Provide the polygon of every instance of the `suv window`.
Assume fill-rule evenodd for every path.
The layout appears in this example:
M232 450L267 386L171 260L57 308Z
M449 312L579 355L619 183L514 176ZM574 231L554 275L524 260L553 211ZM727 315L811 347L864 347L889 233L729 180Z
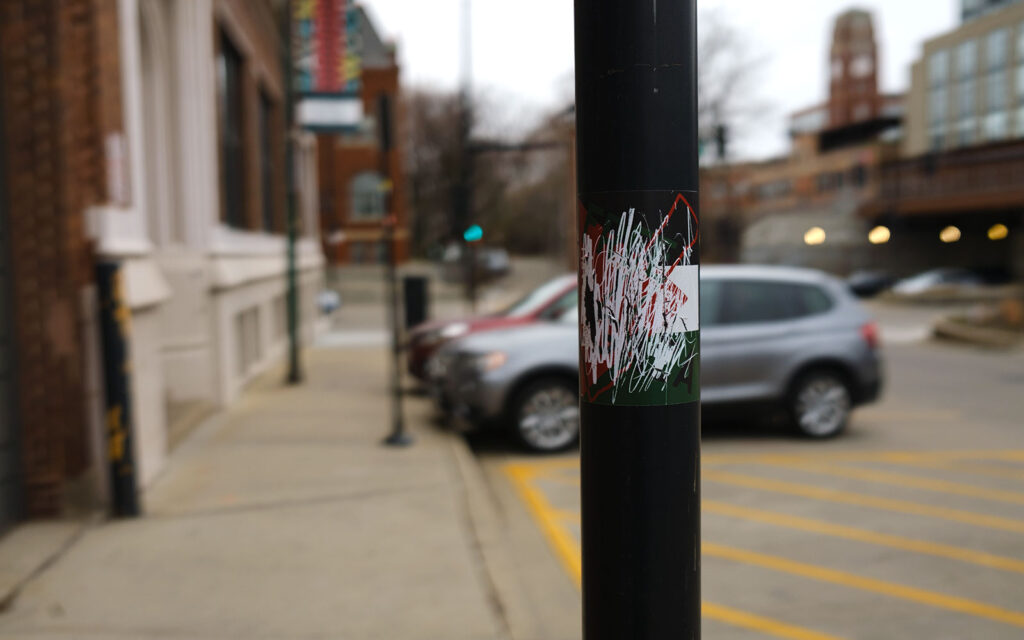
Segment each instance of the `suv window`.
M700 326L703 328L716 325L720 323L721 290L721 281L716 279L702 278L699 284L699 301Z
M541 319L548 320L557 319L564 313L569 310L575 311L578 306L578 292L575 287L565 293L548 307L542 311L540 315Z
M831 298L817 286L799 283L760 281L727 280L720 283L721 289L717 321L721 324L743 324L785 321L822 313L830 309L833 305Z

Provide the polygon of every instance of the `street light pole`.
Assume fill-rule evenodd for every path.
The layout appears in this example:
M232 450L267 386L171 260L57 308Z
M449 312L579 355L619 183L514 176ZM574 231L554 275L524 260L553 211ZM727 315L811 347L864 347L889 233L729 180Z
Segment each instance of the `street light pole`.
M282 61L284 67L285 101L285 145L287 256L286 278L287 296L288 360L286 382L291 385L300 384L303 378L300 359L298 285L296 246L297 241L296 188L294 157L294 67L292 51L292 23L293 17L292 0L286 0L284 8L285 15L281 21Z
M578 225L580 289L580 374L583 639L689 639L700 638L700 447L698 165L696 115L696 1L575 0Z

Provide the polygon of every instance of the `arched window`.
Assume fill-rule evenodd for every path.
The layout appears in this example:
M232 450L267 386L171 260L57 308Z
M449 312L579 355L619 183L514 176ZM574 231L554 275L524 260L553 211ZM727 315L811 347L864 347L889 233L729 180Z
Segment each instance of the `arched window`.
M382 177L377 173L372 171L358 173L351 181L351 197L352 201L350 219L355 220L377 220L383 218L385 214L385 202Z

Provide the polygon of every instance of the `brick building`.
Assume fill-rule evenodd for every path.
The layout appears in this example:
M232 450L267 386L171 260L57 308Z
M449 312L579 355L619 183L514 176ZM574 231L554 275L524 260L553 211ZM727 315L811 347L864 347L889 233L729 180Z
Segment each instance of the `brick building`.
M284 206L284 93L279 22L282 3L269 0L0 0L0 297L0 522L59 513L70 505L102 503L107 487L94 265L97 260L119 261L131 320L129 345L137 475L144 488L162 468L168 451L206 414L231 402L246 383L281 357L285 349ZM308 136L297 139L302 236L298 248L304 340L311 339L323 261L318 238L314 141Z
M877 83L878 52L870 13L853 9L836 17L828 54L828 100L792 114L789 121L791 148L786 155L764 161L708 167L702 171L702 207L705 223L720 238L728 238L733 246L716 246L716 240L706 237L709 259L778 263L811 266L842 273L869 264L871 251L864 220L858 217L859 206L877 195L876 167L899 154L898 134L903 112L903 96L880 94ZM808 246L804 234L812 228L822 228L827 242Z
M365 116L356 130L342 133L323 133L318 135L318 157L321 211L320 215L321 231L325 253L332 264L379 263L385 261L386 253L384 222L392 215L396 219L395 250L399 261L407 260L409 253L409 226L406 188L400 136L395 134L399 101L399 68L394 45L381 38L365 10L360 6L357 10L361 50L360 60L362 69L360 95ZM391 146L387 151L382 148L382 142Z

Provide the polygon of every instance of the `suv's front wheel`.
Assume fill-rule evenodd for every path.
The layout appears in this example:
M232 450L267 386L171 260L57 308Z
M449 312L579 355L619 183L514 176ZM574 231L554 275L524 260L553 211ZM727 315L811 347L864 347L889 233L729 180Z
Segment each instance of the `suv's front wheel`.
M802 435L814 438L827 438L836 436L844 430L848 422L852 406L852 399L848 385L839 374L825 369L806 373L799 378L793 388L789 402L790 411L795 425Z
M527 447L537 452L553 452L567 448L576 442L579 432L579 397L575 386L568 381L555 377L546 377L530 383L517 394L512 404L511 411L514 431L518 439Z

